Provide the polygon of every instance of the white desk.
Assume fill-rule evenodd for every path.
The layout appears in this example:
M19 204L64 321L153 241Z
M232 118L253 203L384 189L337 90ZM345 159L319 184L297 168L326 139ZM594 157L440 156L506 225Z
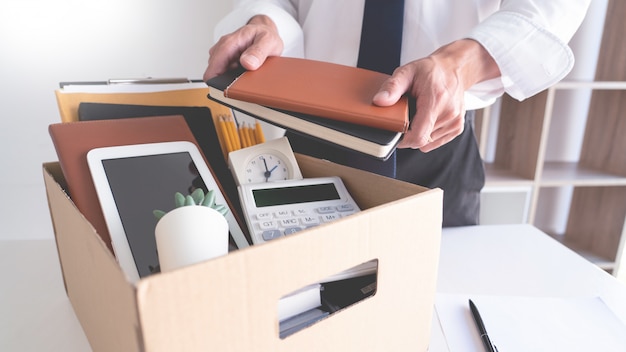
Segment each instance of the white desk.
M481 294L578 297L583 296L600 296L622 321L626 321L626 287L611 276L533 227L528 225L500 225L445 229L442 241L438 288L439 294ZM64 291L54 240L49 240L35 241L0 241L0 275L2 282L0 293L0 351L42 352L49 351L89 351L90 347L82 331ZM435 317L433 327L431 351L446 351L445 342Z
M445 229L442 240L437 292L443 294L500 295L550 297L588 297L599 296L620 319L626 323L626 286L607 273L537 229L529 225L495 225ZM430 351L447 351L441 330L435 317Z

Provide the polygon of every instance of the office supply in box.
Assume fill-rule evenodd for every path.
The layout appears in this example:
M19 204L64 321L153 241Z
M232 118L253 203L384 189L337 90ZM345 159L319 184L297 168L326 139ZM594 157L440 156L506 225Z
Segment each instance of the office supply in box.
M234 211L238 214L242 213L235 183L226 163L226 158L216 151L223 148L219 140L219 134L214 123L215 119L209 108L201 106L171 106L124 104L89 102L79 102L78 107L78 121L106 120L173 115L179 115L183 116L199 147L225 192L229 195Z
M97 200L97 194L88 168L86 156L89 150L100 147L104 147L131 144L177 141L190 141L199 146L193 135L182 116L161 116L157 117L131 118L110 120L84 121L53 124L49 126L49 131L58 156L61 167L65 175L69 193L77 206L110 248L110 237L102 214L102 210ZM229 194L228 190L220 188L227 198L228 204L232 208L232 197L239 203L237 193ZM237 247L243 247L247 245L244 241L238 241ZM234 182L230 177L223 180ZM213 165L205 158L208 165ZM240 223L244 224L243 219L239 219ZM238 218L240 214L233 214Z
M324 318L328 316L330 313L319 308L313 308L288 319L280 322L280 337L284 338L302 329L307 327Z
M374 294L376 290L377 283L376 272L358 276L353 276L323 283L321 290L321 300L326 311L334 312L356 303L361 300Z
M160 271L164 266L163 258L167 256L159 248L158 239L155 239L157 223L162 226L153 213L156 208L168 212L174 207L173 195L178 192L184 195L192 194L196 189L201 189L203 195L211 189L215 195L215 201L227 209L226 213L220 216L228 220L223 250L227 252L229 233L239 248L245 248L248 242L223 193L220 185L195 144L188 141L173 141L175 142L122 145L91 149L87 154L87 161L91 175L109 232L114 253L120 265L132 282ZM198 248L197 252L185 251L187 257L183 262L189 263L195 258L207 258ZM183 239L183 230L179 227L172 236ZM223 253L217 248L215 253Z
M112 84L108 81L96 82L62 82L59 89L55 90L55 94L62 122L71 122L79 120L79 107L81 103L102 103L128 105L141 105L157 107L201 107L210 108L214 122L221 116L233 116L232 110L223 104L207 99L209 90L205 83L187 79L157 80L132 80L134 84ZM262 121L265 139L272 139L282 136L284 131ZM254 118L250 117L245 119L249 123L254 122Z
M260 244L299 232L307 228L334 221L358 212L359 208L348 192L340 178L336 177L324 177L322 178L307 178L296 180L286 180L264 183L244 184L239 186L239 193L245 218L253 243Z
M237 123L234 118L227 116L221 116L217 122L216 128L221 139L223 139L228 147L226 155L227 154L233 151L249 147L266 141L260 124L257 120L254 125L243 123Z
M70 82L60 83L60 89L54 90L62 122L170 115L183 114L189 126L204 151L218 143L222 150L224 161L228 153L226 137L219 131L220 119L236 120L238 124L249 124L255 126L255 131L263 131L260 139L275 139L285 134L283 130L239 112L236 117L233 110L222 104L207 99L208 89L205 83L184 79L170 79L162 80L151 79L147 80L116 80L131 82L120 84L107 81L95 82ZM197 117L202 114L203 109L209 112L211 119ZM217 157L216 153L206 153L207 158ZM213 168L220 169L216 163ZM217 133L217 141L213 136Z
M229 153L229 167L238 185L238 190L244 216L253 244L261 244L267 241L291 235L309 227L318 226L357 212L359 208L346 189L339 177L303 178L293 151L287 137L283 137L260 144ZM329 281L375 273L377 262L372 260L324 279Z
M304 177L340 176L362 211L349 217L304 231L299 234L234 252L222 257L163 274L152 275L133 285L127 280L112 254L91 225L77 209L62 187L64 180L58 163L43 164L44 178L66 290L78 318L94 351L203 351L210 350L233 351L424 351L428 349L435 292L441 228L442 192L387 178L313 158L296 155ZM374 295L284 338L279 337L278 300L285 295L331 275L374 259L378 260L377 289Z
M237 185L241 186L245 184L265 183L283 180L297 180L303 178L287 136L236 151L230 152L228 156L228 165Z
M166 106L210 107L215 115L227 110L217 105L207 101L206 96L208 89L204 83L185 82L181 83L147 84L141 84L140 80L137 84L108 84L108 82L78 82L62 82L59 89L55 90L55 94L62 122L69 122L78 121L78 112L79 104L83 102Z

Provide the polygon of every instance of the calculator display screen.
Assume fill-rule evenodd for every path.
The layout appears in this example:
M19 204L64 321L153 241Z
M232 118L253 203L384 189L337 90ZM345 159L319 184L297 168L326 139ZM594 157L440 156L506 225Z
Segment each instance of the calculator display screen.
M334 184L332 183L324 183L322 184L317 184L278 188L256 189L252 191L256 206L261 207L283 205L321 201L336 200L341 198Z

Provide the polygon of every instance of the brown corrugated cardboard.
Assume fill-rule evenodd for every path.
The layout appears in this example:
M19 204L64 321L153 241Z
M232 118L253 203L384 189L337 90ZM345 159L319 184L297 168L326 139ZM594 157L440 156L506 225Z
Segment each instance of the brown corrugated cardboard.
M352 216L287 237L237 251L228 255L164 274L157 274L140 280L136 287L129 283L106 246L64 193L62 174L56 163L44 164L44 176L67 293L94 351L380 351L427 351L435 291L441 229L442 190L431 190L316 159L298 155L298 162L305 177L339 175L363 211ZM378 259L378 281L376 294L284 339L279 338L277 307L279 298L299 288L372 259Z

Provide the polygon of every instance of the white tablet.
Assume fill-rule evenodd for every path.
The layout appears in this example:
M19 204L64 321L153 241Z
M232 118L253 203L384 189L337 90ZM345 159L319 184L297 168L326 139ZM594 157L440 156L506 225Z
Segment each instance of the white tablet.
M194 143L181 141L98 148L91 150L87 155L87 160L111 238L113 249L120 265L133 283L144 277L159 271L159 266L154 231L157 222L152 210L159 209L167 212L174 208L174 193L190 194L194 189L216 190L216 204L228 205L217 183ZM248 246L247 240L233 214L230 208L226 216L232 238L239 249Z

